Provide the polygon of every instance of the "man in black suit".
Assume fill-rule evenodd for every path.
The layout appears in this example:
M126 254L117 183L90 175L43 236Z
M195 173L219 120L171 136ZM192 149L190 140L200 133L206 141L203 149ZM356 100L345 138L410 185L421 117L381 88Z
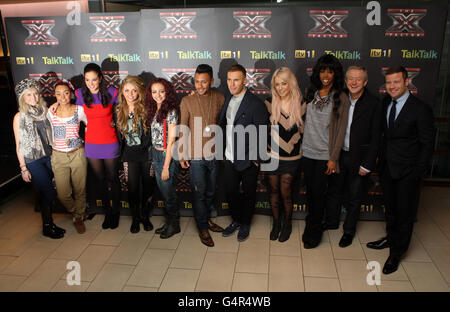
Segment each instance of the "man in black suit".
M432 155L435 138L434 118L432 108L418 99L407 90L409 81L406 69L400 65L389 69L385 75L387 96L383 99L383 127L382 150L380 162L381 180L386 210L386 223L387 237L377 241L368 243L366 247L378 249L390 247L390 254L383 268L383 274L389 274L396 271L402 257L409 247L418 206L421 180L425 173Z
M375 168L381 133L381 102L365 88L368 82L367 70L360 66L350 66L347 70L345 78L351 104L349 111L348 123L343 147L339 158L340 173L333 176L329 190L327 205L326 228L335 228L339 226L340 209L343 202L347 211L343 227L344 233L339 243L340 248L350 246L355 234L362 201L367 193L367 180L370 174Z
M265 104L261 100L246 89L246 70L241 65L237 64L230 67L227 72L227 82L230 93L226 97L219 119L219 124L225 131L225 159L224 170L225 190L228 203L232 213L232 222L222 233L223 237L230 236L239 228L238 241L242 242L248 238L250 231L250 226L255 206L256 191L260 160L258 145L260 125L269 125L268 114ZM241 181L243 190L243 200L240 200L240 185Z

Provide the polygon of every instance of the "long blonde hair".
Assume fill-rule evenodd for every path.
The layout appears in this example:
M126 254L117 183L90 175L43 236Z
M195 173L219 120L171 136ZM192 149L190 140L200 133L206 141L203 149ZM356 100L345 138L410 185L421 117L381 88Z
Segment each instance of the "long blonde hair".
M119 95L118 97L119 103L116 109L117 115L117 125L120 132L124 135L129 131L128 125L128 121L129 115L127 102L123 93L124 86L129 83L133 84L136 88L138 94L138 98L134 104L133 131L138 132L139 130L139 125L141 124L145 134L148 130L147 121L148 115L146 110L144 98L145 98L145 88L144 83L142 79L136 76L128 75L122 82L119 91Z
M47 107L45 102L39 92L39 90L33 87L25 89L21 94L18 100L18 108L19 112L23 113L27 115L29 114L30 110L30 105L25 102L24 95L27 90L31 89L35 89L37 90L39 95L38 106L43 108L46 109Z
M298 85L297 79L291 70L287 67L279 67L274 73L272 77L271 84L272 101L271 104L271 113L270 120L272 124L276 124L279 122L281 114L281 98L275 88L275 78L277 77L288 83L290 88L290 101L288 111L285 113L288 113L288 122L289 128L288 130L292 128L295 124L299 127L303 127L303 121L301 117L301 106L303 99L303 97Z

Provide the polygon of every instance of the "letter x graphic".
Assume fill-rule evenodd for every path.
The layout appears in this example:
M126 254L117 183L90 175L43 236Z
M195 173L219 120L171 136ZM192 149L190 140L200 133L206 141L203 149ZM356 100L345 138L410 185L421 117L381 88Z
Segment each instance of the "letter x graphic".
M261 16L261 15L254 16L253 18L247 15L235 15L233 16L239 23L239 28L233 32L233 35L245 35L253 33L257 35L271 35L270 31L265 27L265 23L270 17L270 15Z
M124 22L124 20L112 20L108 21L104 20L92 20L90 21L96 28L96 33L95 33L91 36L91 40L99 40L108 38L115 39L126 39L126 36L122 33L120 31L120 27Z
M196 16L183 16L179 18L177 18L173 16L161 16L161 18L166 24L166 29L163 30L160 35L163 36L169 36L174 35L178 33L182 35L196 35L196 32L191 28L190 24Z
M334 14L328 17L324 14L310 14L311 18L313 18L316 23L315 27L309 31L309 36L315 36L315 35L328 33L334 35L341 35L343 36L347 34L346 30L342 28L341 24L343 20L347 19L347 15L336 15Z
M269 74L270 73L256 72L252 74L251 73L247 73L247 80L248 88L253 90L254 92L261 93L268 92L269 88L264 84L264 80Z
M424 31L419 25L419 21L426 15L419 13L411 13L406 15L403 13L393 13L391 12L387 14L392 18L394 24L390 28L386 30L386 33L400 33L404 32L411 33L424 33Z
M42 23L44 24L23 24L24 27L29 31L29 35L25 40L25 42L29 41L36 42L42 42L57 41L59 40L50 33L51 29L56 25L52 24Z
M194 89L193 81L193 73L179 72L164 72L164 74L168 77L177 93L187 93L192 90Z

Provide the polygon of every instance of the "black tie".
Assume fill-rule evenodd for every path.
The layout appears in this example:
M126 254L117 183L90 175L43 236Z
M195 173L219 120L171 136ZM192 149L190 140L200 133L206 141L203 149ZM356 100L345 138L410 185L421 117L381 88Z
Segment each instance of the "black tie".
M394 99L392 102L392 104L389 116L389 128L392 128L394 124L396 112L396 107L397 101Z

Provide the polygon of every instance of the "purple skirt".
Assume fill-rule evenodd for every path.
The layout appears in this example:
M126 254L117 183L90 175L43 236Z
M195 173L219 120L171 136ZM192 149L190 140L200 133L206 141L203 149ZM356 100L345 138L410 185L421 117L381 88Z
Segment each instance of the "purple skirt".
M86 141L85 146L85 155L87 158L102 159L108 159L117 158L121 155L116 154L119 148L119 142L107 144L99 144L87 143Z

